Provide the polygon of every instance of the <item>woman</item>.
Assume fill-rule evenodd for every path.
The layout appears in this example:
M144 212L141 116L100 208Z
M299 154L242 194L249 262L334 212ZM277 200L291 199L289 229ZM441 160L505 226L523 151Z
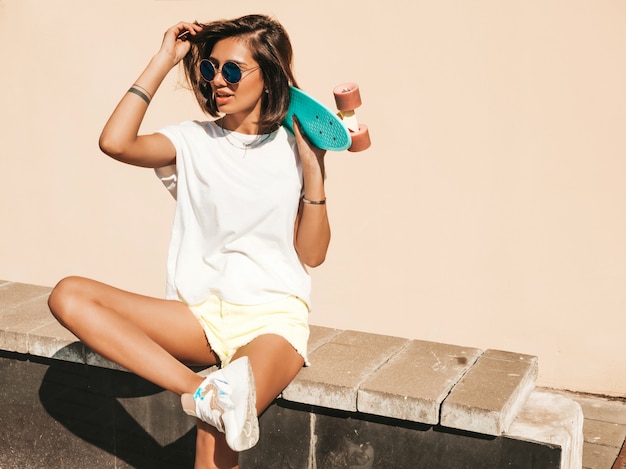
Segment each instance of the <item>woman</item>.
M291 381L306 362L310 282L305 266L317 266L324 261L331 234L325 205L323 151L308 144L295 120L295 137L280 126L289 105L289 85L297 86L292 71L292 50L288 35L280 24L267 16L251 15L236 19L205 24L181 22L166 31L161 47L112 113L102 132L99 145L105 154L128 164L154 168L177 199L167 267L167 294L164 300L134 294L81 277L64 278L52 292L48 305L57 319L93 350L144 378L181 396L184 411L198 417L195 467L238 467L238 452L254 446L259 438L257 417ZM148 105L167 73L182 60L189 83L202 109L215 119L173 125L153 134L137 135ZM186 365L216 365L221 367L203 380Z

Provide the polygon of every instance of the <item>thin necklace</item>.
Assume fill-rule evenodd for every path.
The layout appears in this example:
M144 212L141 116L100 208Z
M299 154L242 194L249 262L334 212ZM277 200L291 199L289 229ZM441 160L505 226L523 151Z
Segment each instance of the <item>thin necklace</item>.
M255 139L249 142L244 142L238 139L233 135L234 141L232 141L223 126L223 117L220 121L220 127L223 135L228 143L235 148L239 149L244 151L244 158L246 154L248 149L255 148L265 142L271 135L271 132L263 135L257 135ZM232 134L234 131L228 131Z

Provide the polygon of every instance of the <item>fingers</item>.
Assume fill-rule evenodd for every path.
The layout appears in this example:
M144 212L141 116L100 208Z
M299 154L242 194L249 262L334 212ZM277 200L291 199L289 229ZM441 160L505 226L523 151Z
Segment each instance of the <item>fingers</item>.
M202 30L202 26L196 22L192 23L186 22L180 22L168 30L168 32L172 32L176 37L177 40L186 41L189 36L195 36L198 32Z
M301 128L300 123L295 115L292 116L293 124L294 134L296 138L296 142L301 154L303 151L303 147L311 148L312 146L308 139L303 132Z
M295 115L293 115L293 123L294 133L299 150L301 154L305 152L305 148L310 151L318 158L325 155L326 151L318 148L311 143L303 131L299 121Z
M202 26L196 23L184 22L180 22L166 30L164 35L161 50L173 58L175 64L179 62L188 52L191 46L188 40L189 37L194 36L200 31L202 30Z
M292 117L293 126L295 135L297 140L305 138L301 130L300 124L295 114Z
M296 137L296 141L299 147L303 144L310 148L315 148L306 136L302 129L299 121L295 114L292 117L293 122L294 134Z

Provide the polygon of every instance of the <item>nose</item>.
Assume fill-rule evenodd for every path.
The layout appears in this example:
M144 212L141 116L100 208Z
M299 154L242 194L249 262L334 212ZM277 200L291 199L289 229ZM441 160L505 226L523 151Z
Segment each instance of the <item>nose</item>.
M224 79L221 68L218 70L216 70L212 82L214 85L220 87L229 85L228 84L228 82Z

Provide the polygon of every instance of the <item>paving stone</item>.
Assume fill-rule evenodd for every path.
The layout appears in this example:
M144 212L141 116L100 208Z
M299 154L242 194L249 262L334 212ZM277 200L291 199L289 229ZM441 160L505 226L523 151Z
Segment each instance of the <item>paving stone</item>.
M29 346L29 352L33 355L79 363L85 363L85 350L83 344L70 332L57 322L53 321L29 332L28 336Z
M582 467L585 469L611 469L619 453L619 449L614 447L585 443L583 449L583 458Z
M471 369L453 389L442 405L441 414L441 422L442 426L497 436L506 431L529 394L534 388L538 370L537 357L496 350L487 350L477 361Z
M28 341L27 337L24 333L7 330L0 330L0 350L3 350L11 352L15 352L24 354L28 353Z
M624 441L623 445L620 452L619 452L618 456L613 465L612 469L626 469L626 441Z
M338 335L343 332L342 330L320 326L316 326L310 325L310 333L308 343L308 353L310 354L317 349L322 345L328 342Z
M439 411L442 403L452 388L473 365L483 351L476 349L425 341L412 341L387 363L368 378L361 386L358 392L357 405L359 411L378 415L429 424L439 424Z
M4 310L0 313L0 328L4 328L26 333L33 329L52 322L56 322L47 305L47 296L38 296L17 306L12 307Z
M9 285L11 293L6 298L5 304L12 304L16 305L0 311L0 349L4 350L30 354L47 358L53 358L71 362L84 363L105 368L121 370L125 369L88 349L81 343L78 338L62 326L52 315L47 305L47 301L50 289L14 283ZM26 299L20 302L19 297L23 294Z
M622 425L626 425L626 402L622 400L613 400L604 398L570 395L572 399L576 400L580 404L587 419L593 420L597 420L616 423Z
M584 431L585 442L607 446L612 446L620 449L626 437L626 426L613 423L587 419L585 422Z
M357 392L361 383L408 342L406 339L353 331L343 331L332 339L315 350L309 357L312 366L303 369L283 392L282 397L287 400L341 410L352 411L357 411Z
M584 416L580 405L574 401L562 395L535 390L530 394L505 435L517 439L560 446L561 450L561 469L578 469L582 466L583 452L583 430Z
M47 304L47 296L38 296L18 306L14 306L10 308L0 311L0 349L22 353L27 353L29 349L28 333L32 330L44 325L55 321L48 309Z
M626 469L626 456L621 456L620 454L616 460L614 463L614 464L611 469Z
M27 302L35 298L43 296L47 297L52 289L48 287L27 284L10 282L0 285L0 312L6 309L12 308Z

